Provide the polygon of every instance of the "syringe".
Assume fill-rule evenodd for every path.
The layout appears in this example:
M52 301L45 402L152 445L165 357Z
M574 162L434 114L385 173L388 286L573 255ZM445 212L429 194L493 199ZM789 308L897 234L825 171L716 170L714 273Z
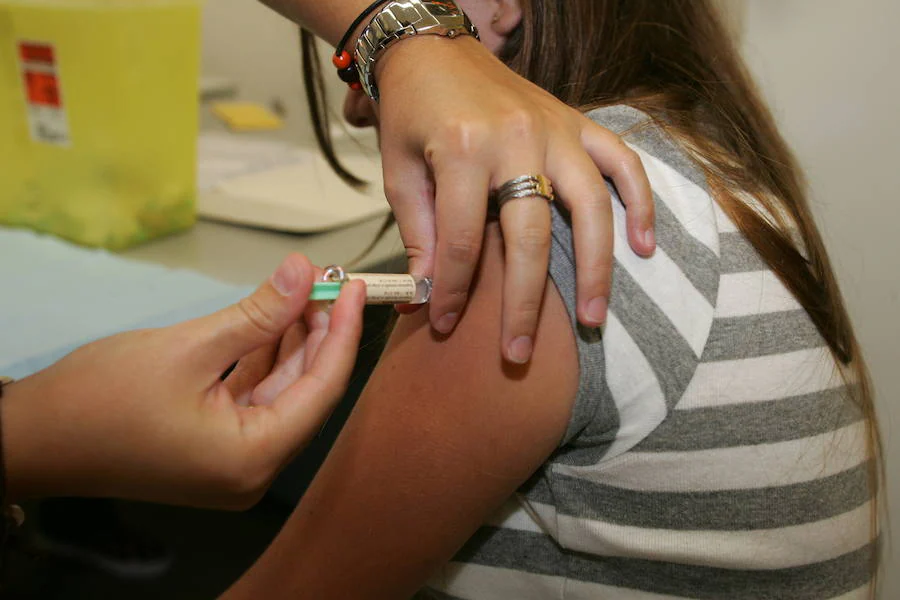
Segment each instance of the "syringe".
M325 269L321 282L315 282L309 300L336 300L343 284L355 280L363 280L366 284L366 304L423 304L429 301L432 289L432 280L426 277L418 278L408 274L346 273L342 267L333 264Z

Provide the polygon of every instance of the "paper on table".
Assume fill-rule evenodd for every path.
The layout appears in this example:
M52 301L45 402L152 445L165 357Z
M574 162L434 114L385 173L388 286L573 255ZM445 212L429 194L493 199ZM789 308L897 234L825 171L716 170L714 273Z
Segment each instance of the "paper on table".
M239 176L263 172L278 167L311 162L313 156L313 152L289 143L216 132L205 132L200 135L198 141L198 189L202 192L208 191L220 183Z
M366 189L358 190L351 187L337 176L319 153L286 143L242 137L219 133L208 133L201 137L198 213L205 217L222 221L297 233L321 232L385 215L390 211L381 184L381 163L377 153L358 149L341 153L341 161L351 172L371 183Z

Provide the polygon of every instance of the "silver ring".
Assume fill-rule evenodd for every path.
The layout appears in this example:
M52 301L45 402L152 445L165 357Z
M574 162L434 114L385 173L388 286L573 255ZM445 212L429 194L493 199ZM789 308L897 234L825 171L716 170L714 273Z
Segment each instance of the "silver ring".
M348 280L347 274L341 266L335 265L326 266L322 276L322 281L329 282L346 283Z
M520 176L506 182L491 194L491 200L496 203L497 213L510 200L533 197L540 197L549 202L554 202L555 196L551 182L546 176L539 174Z

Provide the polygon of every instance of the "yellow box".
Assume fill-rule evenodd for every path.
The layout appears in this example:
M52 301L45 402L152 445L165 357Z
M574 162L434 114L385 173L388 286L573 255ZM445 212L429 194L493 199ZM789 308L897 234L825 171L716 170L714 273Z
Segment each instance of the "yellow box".
M201 2L197 0L0 0L0 224L30 228L56 235L84 245L120 249L190 226L195 221L196 161Z

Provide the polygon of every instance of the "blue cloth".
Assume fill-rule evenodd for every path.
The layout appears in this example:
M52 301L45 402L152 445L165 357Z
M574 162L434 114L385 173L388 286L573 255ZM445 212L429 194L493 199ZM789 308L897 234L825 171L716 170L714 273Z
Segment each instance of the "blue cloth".
M0 370L0 374L20 378L45 368L77 347L93 340L126 330L167 325L213 312L234 302L249 292L251 288L224 283L189 271L171 269L123 258L104 251L80 248L55 238L26 231L0 228Z

